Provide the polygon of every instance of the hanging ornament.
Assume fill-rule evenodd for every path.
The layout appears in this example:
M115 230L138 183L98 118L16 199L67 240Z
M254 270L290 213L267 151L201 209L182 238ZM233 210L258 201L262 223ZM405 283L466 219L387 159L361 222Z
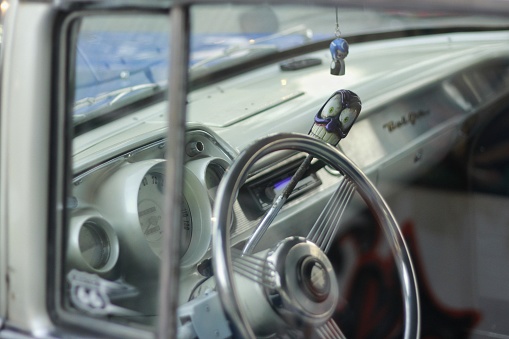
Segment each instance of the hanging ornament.
M349 45L345 39L341 38L341 32L339 28L338 9L336 7L336 32L335 30L336 39L331 42L330 46L330 50L332 58L330 69L332 75L345 75L345 64L344 60L348 54L349 50Z

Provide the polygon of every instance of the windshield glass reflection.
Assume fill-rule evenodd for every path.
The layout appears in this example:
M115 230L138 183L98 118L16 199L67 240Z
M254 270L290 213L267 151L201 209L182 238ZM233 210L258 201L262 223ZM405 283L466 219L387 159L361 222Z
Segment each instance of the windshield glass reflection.
M479 17L423 12L380 11L358 8L338 8L336 28L336 12L328 8L300 6L257 6L208 5L192 7L190 73L202 75L251 61L255 59L321 41L327 41L338 35L346 37L355 35L428 28L469 26L484 27L507 26L507 19L496 20ZM76 56L76 68L74 120L77 125L131 103L164 91L166 84L170 41L168 21L162 16L156 19L123 15L119 17L84 17L79 35Z

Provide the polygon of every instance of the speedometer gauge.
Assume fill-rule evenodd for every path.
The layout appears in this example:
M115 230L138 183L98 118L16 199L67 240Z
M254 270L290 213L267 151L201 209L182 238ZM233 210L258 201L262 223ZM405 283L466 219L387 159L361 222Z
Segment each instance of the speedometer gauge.
M148 272L158 272L163 246L163 235L165 212L173 206L166 206L165 189L165 174L166 162L162 159L152 159L125 164L112 173L101 182L97 191L96 205L101 207L100 213L109 221L117 234L122 247L124 261ZM184 171L181 207L180 239L181 249L180 255L182 267L190 267L201 261L209 248L211 236L210 220L212 219L211 202L201 174L206 170L202 166L195 171L186 167ZM139 277L130 277L135 280ZM200 174L200 179L196 174Z
M163 219L162 207L164 202L164 174L156 171L149 171L143 178L140 185L138 195L138 216L141 228L146 240L152 249L157 255L161 254L162 223ZM192 235L192 219L189 206L185 198L183 198L182 204L181 255L182 257L189 247Z

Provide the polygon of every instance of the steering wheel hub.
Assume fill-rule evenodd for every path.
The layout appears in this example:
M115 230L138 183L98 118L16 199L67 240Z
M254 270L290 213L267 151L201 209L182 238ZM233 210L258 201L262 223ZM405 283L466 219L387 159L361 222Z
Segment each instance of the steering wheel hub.
M273 308L290 324L307 324L316 326L325 323L335 310L339 297L338 284L331 263L319 247L302 237L290 237L280 242L267 254L267 265L273 269L278 277L276 286L266 289L267 299Z
M329 273L322 262L318 259L310 255L309 257L305 258L300 266L300 273L298 277L302 285L301 287L309 298L317 302L321 302L328 298L330 290L331 280Z

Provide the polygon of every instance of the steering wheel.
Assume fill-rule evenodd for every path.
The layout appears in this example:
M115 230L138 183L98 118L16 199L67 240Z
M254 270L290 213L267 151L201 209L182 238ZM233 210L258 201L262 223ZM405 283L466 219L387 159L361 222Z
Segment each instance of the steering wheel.
M314 332L315 337L328 338L344 338L343 334L331 316L336 308L339 297L338 285L333 268L326 254L336 232L338 217L344 210L354 192L358 192L383 230L394 256L403 295L404 317L404 339L418 338L420 330L419 300L415 275L407 248L394 216L378 191L361 170L336 148L306 135L294 134L277 134L260 140L245 149L235 160L226 173L218 188L216 204L214 209L212 259L217 291L235 337L255 338L255 331L258 336L268 336L283 328L292 335L297 327L302 335L309 336L308 330ZM306 152L344 174L343 180L307 236L303 237L292 236L282 240L271 249L252 254L230 247L230 229L233 205L240 189L254 163L267 154L281 150L292 150Z

